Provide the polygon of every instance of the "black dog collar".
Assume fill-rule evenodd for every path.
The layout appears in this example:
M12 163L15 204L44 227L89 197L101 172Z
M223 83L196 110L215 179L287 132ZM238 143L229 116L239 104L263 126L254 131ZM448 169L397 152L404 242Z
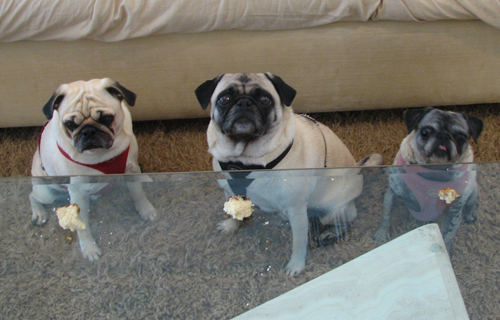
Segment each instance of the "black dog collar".
M246 165L238 161L236 162L223 162L219 161L219 164L222 170L226 171L229 170L250 170L269 169L273 169L288 153L292 147L293 143L293 141L292 141L289 146L285 149L283 153L274 160L270 162L266 165L265 166L261 165Z
M230 187L235 195L246 195L247 189L249 185L253 182L253 179L249 179L245 178L252 172L246 170L272 169L286 156L292 147L294 141L292 141L285 151L279 156L274 160L264 166L262 165L245 165L240 162L223 162L219 161L220 166L223 171L232 170L237 171L244 170L244 172L229 172L231 179L227 180Z

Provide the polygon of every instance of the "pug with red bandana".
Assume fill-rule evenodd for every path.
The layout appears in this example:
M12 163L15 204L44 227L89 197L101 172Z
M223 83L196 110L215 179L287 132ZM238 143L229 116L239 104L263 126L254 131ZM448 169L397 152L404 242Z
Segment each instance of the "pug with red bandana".
M436 220L441 214L445 214L444 233L444 241L449 252L452 240L463 218L468 223L476 221L476 214L475 210L478 196L473 150L469 142L471 138L476 142L483 129L483 121L467 114L441 110L433 108L417 108L407 110L404 116L409 135L402 142L393 164L397 166L390 168L389 187L385 194L382 221L373 238L378 241L386 241L391 223L391 213L395 200L402 201L414 218L421 221L428 222ZM460 196L450 203L440 199L438 194L441 189L454 189Z
M34 155L32 165L33 187L30 196L33 224L41 226L47 223L49 215L44 205L49 204L60 198L70 197L70 202L80 207L80 218L85 224L86 228L77 231L83 257L91 261L98 259L102 253L91 234L88 218L90 196L100 194L110 187L106 183L88 183L88 175L141 173L137 162L138 152L138 145L132 130L132 121L128 107L135 104L136 95L112 79L106 78L86 81L79 81L60 85L42 110L48 120L40 135L38 147ZM157 211L145 196L141 182L137 181L126 183L135 204L136 209L144 220L152 220L157 216ZM40 177L45 176L71 176L69 185L46 185Z

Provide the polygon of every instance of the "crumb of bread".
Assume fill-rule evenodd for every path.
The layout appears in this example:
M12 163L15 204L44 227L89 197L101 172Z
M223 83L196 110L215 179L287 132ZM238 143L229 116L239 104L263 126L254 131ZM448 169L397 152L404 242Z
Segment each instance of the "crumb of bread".
M449 204L453 202L456 198L460 197L460 194L457 193L456 190L449 188L444 188L446 189L441 189L438 194L440 200L445 200L447 204Z
M56 213L58 217L60 226L65 229L69 229L73 231L86 228L85 223L78 218L80 212L80 208L75 204L69 204L71 205L64 206L57 209Z
M248 197L244 196L230 196L224 204L224 210L227 214L231 215L234 219L241 220L252 215L253 211L253 205Z

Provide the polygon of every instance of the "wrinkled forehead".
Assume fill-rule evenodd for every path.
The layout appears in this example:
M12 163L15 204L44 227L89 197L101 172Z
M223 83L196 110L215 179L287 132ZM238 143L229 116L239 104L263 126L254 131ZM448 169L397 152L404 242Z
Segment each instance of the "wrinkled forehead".
M115 102L110 94L106 91L107 85L106 83L99 79L95 79L88 81L78 81L63 85L58 89L58 93L65 95L60 108L67 108L71 107L75 111L87 114L89 110L95 107L105 107L107 104Z
M465 118L462 114L454 112L445 112L437 109L432 111L425 115L419 125L420 127L424 126L429 125L433 126L436 130L441 130L446 129L450 131L468 131L468 124Z
M85 95L96 96L105 91L105 85L98 79L94 79L89 81L78 81L63 85L58 89L58 93L63 94L67 97L74 99L78 99Z
M236 88L238 92L248 94L255 88L260 88L265 90L271 93L275 93L274 87L270 80L262 73L238 73L234 74L225 74L219 83L215 91L215 95L226 89L230 87Z

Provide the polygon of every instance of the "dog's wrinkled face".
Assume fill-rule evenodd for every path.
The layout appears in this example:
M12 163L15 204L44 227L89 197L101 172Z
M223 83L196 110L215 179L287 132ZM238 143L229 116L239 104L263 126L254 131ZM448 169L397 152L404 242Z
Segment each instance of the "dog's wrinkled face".
M77 151L81 153L88 150L99 149L107 149L112 146L116 136L121 131L124 119L121 102L125 101L130 107L135 104L136 95L109 78L103 79L94 79L87 82L79 81L59 86L47 104L43 107L43 111L47 118L57 121L64 136L70 140Z
M249 141L267 134L269 129L281 120L283 108L290 105L295 95L295 90L289 86L280 78L270 73L242 73L238 74L224 74L199 86L195 91L198 99L204 110L210 103L212 107L211 117L223 134L237 141Z
M462 113L450 112L429 108L423 108L421 109L411 109L405 112L405 119L410 135L413 130L414 136L410 143L413 150L419 152L415 157L419 159L418 164L434 164L453 163L460 162L462 155L469 149L469 141L472 136L476 142L482 130L483 126L482 120Z

